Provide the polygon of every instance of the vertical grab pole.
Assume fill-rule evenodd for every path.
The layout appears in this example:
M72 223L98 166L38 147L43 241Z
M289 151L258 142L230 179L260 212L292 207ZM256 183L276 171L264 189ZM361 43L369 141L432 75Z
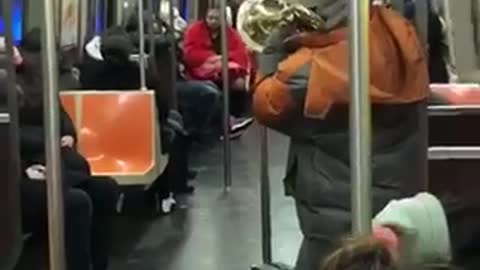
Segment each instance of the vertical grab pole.
M144 21L143 0L138 0L137 4L138 8L138 22L139 24L138 28L139 34L138 32L139 40L139 56L140 76L140 91L144 91L148 90L146 84L146 74L145 53L145 36Z
M369 42L368 37L369 25L369 11L370 1L364 1L350 0L350 7L350 83L351 94L350 111L350 145L351 183L352 231L355 236L369 234L371 231L372 204L371 191L371 110L369 98Z
M171 82L172 80L171 99L172 105L175 110L178 109L178 103L176 90L177 82L177 58L176 41L175 30L176 32L175 25L175 0L169 0L168 4L169 24L172 32L170 35L170 40L171 46L170 50L171 56Z
M230 138L230 103L229 96L230 90L228 68L228 45L226 13L227 4L227 0L221 0L220 10L221 32L222 66L223 98L223 113L224 145L224 190L228 193L231 189L232 183L231 160L231 146L229 136Z
M155 35L153 27L154 23L154 15L153 0L147 0L147 9L149 17L148 20L148 25L149 45L149 55L150 59L154 61L156 60L155 55Z
M77 13L77 39L78 51L78 55L79 59L82 59L83 55L83 48L84 50L83 41L83 27L82 23L83 11L83 3L81 3L85 0L78 0L77 5L78 10Z
M44 91L44 122L46 126L45 133L46 143L47 187L49 242L49 249L50 269L55 270L65 270L64 214L63 186L61 174L60 147L59 115L58 78L58 74L57 59L55 41L55 6L54 1L48 0L43 0L43 8L44 16L42 36L42 42L44 51L42 59L43 63Z
M115 6L114 4L115 10L115 25L117 25L118 26L123 24L124 5L124 1L120 0L115 0Z
M272 264L272 247L271 238L272 234L271 223L271 204L270 187L269 164L269 158L268 131L267 127L260 127L261 137L261 149L260 158L261 170L260 174L261 182L261 206L262 240L262 255L263 263L268 265Z

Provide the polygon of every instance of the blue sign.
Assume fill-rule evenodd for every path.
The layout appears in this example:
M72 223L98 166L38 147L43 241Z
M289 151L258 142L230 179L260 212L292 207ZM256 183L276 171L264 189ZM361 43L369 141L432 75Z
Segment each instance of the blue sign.
M23 21L24 23L23 17L24 13L23 4L23 0L16 0L12 1L12 21L12 33L14 41L17 45L22 39L23 37ZM5 35L4 31L5 23L3 17L3 7L0 7L0 35Z

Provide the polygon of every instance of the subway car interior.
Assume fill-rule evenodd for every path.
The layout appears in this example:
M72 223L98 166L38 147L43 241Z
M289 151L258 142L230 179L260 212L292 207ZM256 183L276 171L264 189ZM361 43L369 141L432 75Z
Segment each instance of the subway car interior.
M475 181L480 161L480 0L6 0L0 0L0 270L108 270L217 270L343 270L480 269L480 184Z

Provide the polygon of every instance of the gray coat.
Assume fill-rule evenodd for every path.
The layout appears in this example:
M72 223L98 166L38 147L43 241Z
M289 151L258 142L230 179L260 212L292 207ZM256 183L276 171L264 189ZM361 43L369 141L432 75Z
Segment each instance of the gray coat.
M272 128L285 134L291 138L288 166L284 180L287 194L295 198L299 220L304 239L296 270L317 270L321 259L331 250L339 239L349 233L351 225L349 145L349 114L347 105L336 105L323 120L306 119L303 115L303 108L299 107L296 111L290 114L290 118ZM373 105L372 110L372 178L373 214L378 213L390 200L413 195L426 188L427 170L427 124L426 101L411 104L388 105ZM265 51L258 57L260 73L265 74L274 74L278 64L289 52L282 50L281 42L288 33L288 29L272 33ZM310 67L307 65L290 78L289 85L297 104L304 104Z

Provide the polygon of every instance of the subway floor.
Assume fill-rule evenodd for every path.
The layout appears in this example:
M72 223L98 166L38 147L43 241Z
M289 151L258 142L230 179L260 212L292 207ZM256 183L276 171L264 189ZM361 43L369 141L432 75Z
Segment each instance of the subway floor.
M211 149L195 155L192 159L192 166L200 172L195 183L196 190L194 195L181 198L177 210L171 215L162 217L140 218L128 215L118 218L114 244L114 256L111 269L168 270L246 270L253 264L261 263L260 181L260 148L259 129L255 125L240 140L232 142L232 155L233 187L229 194L223 193L223 146L219 144ZM287 158L288 142L286 137L272 132L269 137L272 208L273 250L274 260L293 265L301 239L296 218L293 201L283 195L282 179Z

